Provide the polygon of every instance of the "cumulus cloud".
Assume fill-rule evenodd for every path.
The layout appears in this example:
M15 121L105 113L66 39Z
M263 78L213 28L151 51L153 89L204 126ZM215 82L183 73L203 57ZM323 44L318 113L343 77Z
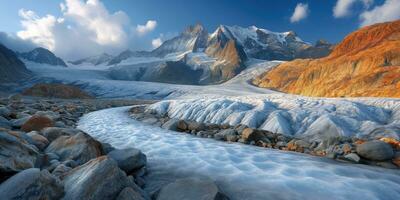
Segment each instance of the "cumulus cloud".
M23 30L17 32L18 37L54 51L59 56L70 59L93 55L105 52L110 53L117 53L128 48L137 49L144 49L152 47L152 41L148 39L147 44L144 44L143 38L139 39L131 35L139 35L141 36L154 30L157 24L153 19L149 21L137 32L130 23L129 17L123 11L118 11L113 13L109 12L102 2L98 0L65 0L60 6L61 16L47 15L40 17L33 11L21 9L19 13Z
M351 9L352 5L358 0L338 0L336 3L335 8L334 6L333 13L334 17L338 18L347 16L351 13Z
M355 3L359 2L363 4L365 8L369 8L373 3L375 1L371 0L338 0L335 5L333 10L333 14L335 18L340 18L345 17L350 15L352 11L351 9Z
M143 35L147 34L149 32L153 31L156 27L157 26L157 22L154 20L150 20L144 25L137 25L136 30L138 34L142 36Z
M361 23L360 25L363 26L370 25L375 23L391 21L395 20L400 19L400 0L387 0L381 5L376 6L370 10L365 11L360 15Z
M15 51L24 52L29 51L37 47L37 45L30 41L24 40L13 34L9 34L4 32L0 32L0 43L11 49Z
M161 46L162 42L162 40L159 36L159 38L156 38L152 40L152 44L153 48L159 48L157 47Z
M293 14L290 19L290 22L295 23L293 22L298 22L304 19L308 16L309 11L308 4L298 3L296 6L296 7Z
M53 33L53 29L57 22L56 17L51 15L47 15L41 18L34 13L36 12L29 10L19 9L19 15L22 19L21 24L25 30L17 32L17 34L21 39L25 40L29 40L41 46L44 46L50 49L54 49L55 45L54 35Z

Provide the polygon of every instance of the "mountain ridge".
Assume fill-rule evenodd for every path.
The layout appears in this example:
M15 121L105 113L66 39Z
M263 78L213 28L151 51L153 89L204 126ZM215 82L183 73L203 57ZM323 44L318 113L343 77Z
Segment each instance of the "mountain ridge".
M360 96L393 97L400 97L400 20L396 21L376 24L362 28L351 33L342 40L334 49L331 54L326 57L318 59L300 59L281 64L270 71L254 79L253 83L259 86L273 89L285 92L310 96L342 97L347 96L356 97Z

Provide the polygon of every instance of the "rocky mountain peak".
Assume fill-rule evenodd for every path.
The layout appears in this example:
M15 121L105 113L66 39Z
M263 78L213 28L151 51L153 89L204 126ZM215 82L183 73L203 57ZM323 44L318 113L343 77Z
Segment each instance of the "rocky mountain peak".
M32 61L38 63L47 64L56 66L60 66L67 67L66 63L60 58L56 56L56 55L47 49L40 47L38 47L29 52L21 53L20 52L19 56L27 60Z
M197 35L208 34L207 30L206 30L202 24L199 23L193 26L193 25L187 27L183 33L183 34L188 35L196 36Z

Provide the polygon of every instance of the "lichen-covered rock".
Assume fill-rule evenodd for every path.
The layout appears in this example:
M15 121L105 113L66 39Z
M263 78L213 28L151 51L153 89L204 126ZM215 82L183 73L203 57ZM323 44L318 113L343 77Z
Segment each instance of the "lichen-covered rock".
M79 165L83 164L92 159L98 157L102 155L102 148L101 143L95 140L91 137L85 133L82 132L72 136L61 136L49 144L45 151L47 153L51 152L56 154L60 156L60 161L69 160L75 160Z
M118 167L125 171L125 172L129 174L135 170L139 169L146 165L146 155L143 154L140 150L133 148L129 148L127 149L118 149L114 150L109 153L108 152L108 156L116 161L118 165Z
M28 141L27 141L18 134L11 134L7 132L0 131L0 173L2 177L5 177L16 173L25 169L32 168L34 167L39 153L30 145Z
M59 179L50 174L46 169L41 171L37 168L31 168L20 172L8 179L0 185L0 195L1 199L30 199L28 200L60 199L64 193L63 186Z
M175 200L179 199L202 200L225 200L230 199L224 195L213 181L194 178L187 178L185 179L179 179L161 188L159 192L156 195L155 199L160 200Z
M26 135L30 137L32 140L34 145L40 149L41 150L45 149L49 143L49 141L45 137L41 135L36 131L32 131L26 134Z
M54 141L56 139L61 136L69 136L74 135L82 131L79 131L81 130L70 128L66 128L52 127L48 127L44 129L39 133L42 135L47 138L50 142Z
M376 161L381 161L388 160L392 158L394 154L393 150L390 144L388 144L382 141L374 140L376 141L370 141L357 145L356 152L357 150L357 154L365 158Z
M36 131L40 131L45 128L53 126L54 124L53 120L50 119L50 118L43 116L33 116L28 120L21 126L21 130L26 131L24 132Z

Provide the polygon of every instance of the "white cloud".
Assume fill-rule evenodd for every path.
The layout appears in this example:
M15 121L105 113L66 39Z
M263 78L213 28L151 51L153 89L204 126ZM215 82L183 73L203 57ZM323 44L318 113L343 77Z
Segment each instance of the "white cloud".
M337 0L336 4L333 10L333 14L335 18L340 18L348 16L351 14L352 10L351 11L352 6L358 2L359 2L363 4L365 8L369 8L372 5L374 1L372 0Z
M296 6L296 7L293 14L290 19L290 22L294 23L295 22L299 22L301 20L305 19L308 15L309 11L308 4L298 3Z
M34 11L21 9L19 12L19 16L22 18L21 23L22 26L25 30L17 32L18 37L24 40L29 40L41 46L43 46L52 50L55 48L55 42L54 37L53 30L57 22L56 17L49 15L41 18L34 13Z
M382 22L392 21L398 19L400 19L400 0L386 0L382 5L376 6L370 10L366 11L363 12L360 16L361 22L361 26L371 25L372 24Z
M334 6L333 13L334 17L338 18L348 16L351 12L351 8L353 5L358 0L338 0L336 3L335 8Z
M147 33L152 31L156 28L157 24L158 23L154 20L150 20L144 25L137 25L136 29L137 33L141 36L147 34Z
M90 0L83 2L80 0L66 0L66 3L60 5L62 11L64 16L75 22L78 27L84 29L93 34L94 38L93 39L99 44L104 45L115 44L119 44L125 42L126 36L125 32L124 27L129 22L129 18L124 12L120 11L110 14L103 4L98 0Z
M159 36L159 38L156 38L152 40L152 44L153 48L159 48L157 47L161 46L162 42L162 40Z
M123 11L118 11L113 13L109 12L100 0L65 0L60 6L61 15L57 17L54 15L47 15L40 17L33 11L21 9L19 13L23 30L17 32L17 36L26 41L30 41L38 45L49 49L61 57L69 59L74 59L97 54L105 52L113 54L119 53L123 50L129 48L133 50L143 50L152 48L152 40L149 38L138 38L139 34L134 27L130 23L129 17ZM157 24L155 20L150 20L140 29L144 34L154 30Z

